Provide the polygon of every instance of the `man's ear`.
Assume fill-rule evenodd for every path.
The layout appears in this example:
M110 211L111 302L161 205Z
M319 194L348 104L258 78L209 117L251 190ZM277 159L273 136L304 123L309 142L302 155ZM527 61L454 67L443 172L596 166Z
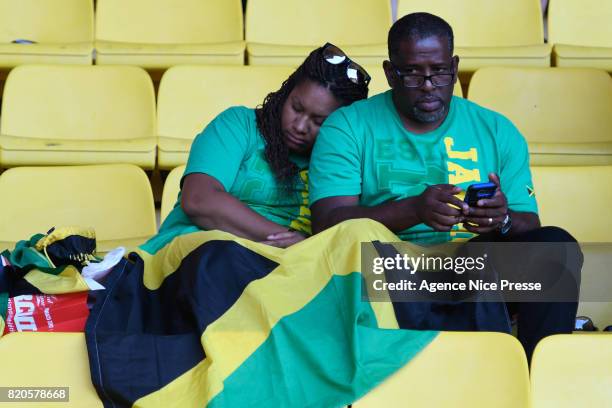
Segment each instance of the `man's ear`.
M383 67L388 84L390 88L394 88L395 86L395 82L397 77L395 73L395 71L390 61L386 60L384 61L383 62Z
M459 63L460 58L458 57L460 56L456 55L452 58L453 68L453 70L455 74L454 82L453 83L458 79Z

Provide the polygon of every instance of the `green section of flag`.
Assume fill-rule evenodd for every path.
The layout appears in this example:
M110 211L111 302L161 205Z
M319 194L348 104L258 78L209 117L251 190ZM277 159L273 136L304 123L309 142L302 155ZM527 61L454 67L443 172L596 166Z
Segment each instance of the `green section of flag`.
M6 292L1 292L0 295L0 317L5 321L6 321L8 302L8 293ZM0 337L2 335L1 331L0 333Z
M52 265L44 254L36 249L35 246L38 241L46 235L42 234L36 234L27 240L22 240L17 242L13 251L5 251L2 253L9 261L12 266L26 272L35 269L54 275L60 275L68 265L60 265L56 267ZM44 288L40 290L44 292Z
M438 332L384 329L378 328L375 315L369 303L361 300L361 274L353 273L345 276L334 276L320 293L299 311L280 320L272 330L268 338L241 366L224 381L224 390L212 400L208 407L216 408L238 406L282 407L322 407L345 406L358 399L404 365L433 340Z

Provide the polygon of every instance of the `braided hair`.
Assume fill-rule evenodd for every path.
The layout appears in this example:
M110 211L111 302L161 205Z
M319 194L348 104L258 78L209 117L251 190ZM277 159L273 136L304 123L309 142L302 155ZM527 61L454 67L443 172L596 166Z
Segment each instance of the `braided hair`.
M256 108L256 121L258 129L263 136L265 144L264 156L271 168L277 181L287 193L294 185L299 168L289 159L289 150L283 139L281 120L283 107L291 91L305 80L310 80L325 87L338 99L342 106L348 105L355 101L367 98L368 88L366 83L354 84L347 76L347 68L345 64L334 65L326 61L323 57L323 46L311 52L302 64L282 84L280 89L267 95L262 105Z

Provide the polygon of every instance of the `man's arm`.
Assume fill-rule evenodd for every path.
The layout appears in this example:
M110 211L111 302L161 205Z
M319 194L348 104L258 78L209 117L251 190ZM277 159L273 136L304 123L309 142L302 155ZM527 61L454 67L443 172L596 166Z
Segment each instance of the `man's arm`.
M526 212L519 212L509 211L510 215L512 219L512 226L508 234L510 236L533 230L539 228L541 225L539 217L536 213Z
M337 196L320 199L311 206L313 227L313 233L319 232L336 224L349 219L364 218L372 219L381 223L394 232L398 232L419 224L424 223L438 231L450 231L453 226L462 220L467 211L467 205L454 196L462 190L458 187L446 184L430 186L420 195L394 201L390 201L376 206L368 207L358 205L359 201L358 196Z

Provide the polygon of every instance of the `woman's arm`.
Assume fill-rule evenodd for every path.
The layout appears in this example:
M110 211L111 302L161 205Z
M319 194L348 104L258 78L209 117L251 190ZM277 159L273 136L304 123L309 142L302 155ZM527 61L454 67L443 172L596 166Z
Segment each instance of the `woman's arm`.
M268 220L251 209L246 205L226 191L220 182L213 177L202 173L193 173L186 176L183 182L181 205L184 211L194 224L208 230L216 229L226 231L238 236L258 241L266 240L271 235L287 231L286 227Z

